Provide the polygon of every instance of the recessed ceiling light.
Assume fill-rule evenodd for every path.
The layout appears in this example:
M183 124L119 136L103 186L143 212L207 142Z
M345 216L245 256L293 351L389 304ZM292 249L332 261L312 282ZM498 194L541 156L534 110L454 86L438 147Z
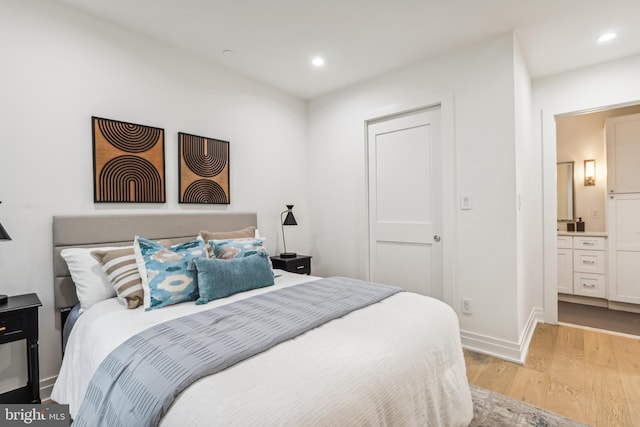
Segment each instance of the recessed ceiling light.
M227 49L226 49L221 52L225 55L233 55L234 53L234 51Z
M312 64L317 67L323 66L325 62L323 58L319 57L315 57L312 61Z
M617 37L617 33L613 32L608 32L610 33L606 33L600 36L597 41L601 43L606 42L612 40Z

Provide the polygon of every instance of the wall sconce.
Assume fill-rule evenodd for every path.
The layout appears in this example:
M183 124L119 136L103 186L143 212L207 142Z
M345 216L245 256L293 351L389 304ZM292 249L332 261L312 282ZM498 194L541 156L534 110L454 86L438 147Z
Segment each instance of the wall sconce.
M288 209L281 213L281 222L284 252L279 254L281 258L294 258L298 255L294 252L287 252L284 228L285 225L289 226L293 226L297 225L296 220L292 212L293 205L286 205ZM287 216L283 218L284 214Z
M589 160L584 160L584 186L595 186L596 182L595 171L595 159Z

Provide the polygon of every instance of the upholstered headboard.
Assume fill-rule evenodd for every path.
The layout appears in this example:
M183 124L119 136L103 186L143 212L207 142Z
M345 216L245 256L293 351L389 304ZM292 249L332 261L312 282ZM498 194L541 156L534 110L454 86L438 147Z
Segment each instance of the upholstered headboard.
M53 216L53 260L54 282L54 300L56 309L64 310L72 307L78 303L75 287L66 264L60 253L65 247L88 247L130 245L137 234L154 240L169 239L177 243L194 239L200 230L217 231L231 231L257 225L257 213L209 213L203 214L185 213L182 214L107 215L77 216Z

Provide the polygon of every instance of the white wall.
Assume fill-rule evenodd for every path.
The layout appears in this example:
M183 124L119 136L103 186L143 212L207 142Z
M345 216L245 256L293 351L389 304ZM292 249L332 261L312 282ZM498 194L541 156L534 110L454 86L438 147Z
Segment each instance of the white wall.
M549 323L557 323L557 289L556 192L555 188L556 148L556 129L554 119L554 115L638 102L640 98L640 54L620 60L589 67L533 81L533 108L535 120L533 128L537 139L541 140L543 145L544 217L544 299L545 321Z
M51 216L70 214L205 211L257 211L261 233L267 237L267 246L273 253L281 249L279 215L287 203L293 203L299 226L287 230L288 248L307 253L309 218L307 182L306 113L305 102L165 47L151 40L49 1L0 1L0 50L3 56L0 71L0 201L0 220L14 240L0 245L0 292L10 294L37 292L43 304L40 314L40 361L42 379L57 375L60 361L59 328L53 308L51 238ZM149 205L93 204L91 115L165 128L167 203ZM177 131L230 140L231 182L231 206L178 205L177 168Z
M532 139L531 80L517 39L514 35L514 111L516 155L515 165L517 182L516 210L517 214L518 252L518 287L517 294L519 339L523 346L528 345L535 323L531 317L541 321L543 304L542 269L543 262L542 249L542 214L541 159L541 149L539 141Z
M459 312L458 298L472 298L473 316L459 315L462 331L473 339L485 339L505 348L514 348L520 337L517 297L516 158L514 101L514 86L520 86L517 102L524 102L527 93L523 64L519 62L518 83L514 82L514 42L511 33L432 59L364 83L312 101L309 106L309 148L311 175L310 185L312 221L312 249L317 257L316 271L323 275L337 274L363 278L368 276L368 234L366 189L365 120L401 110L439 91L452 93L455 101L453 139L444 143L455 143L455 192L453 196L455 261L453 282L444 285L458 288L454 308ZM473 196L473 211L459 211L457 204L459 194L468 194ZM445 235L443 241L452 237Z

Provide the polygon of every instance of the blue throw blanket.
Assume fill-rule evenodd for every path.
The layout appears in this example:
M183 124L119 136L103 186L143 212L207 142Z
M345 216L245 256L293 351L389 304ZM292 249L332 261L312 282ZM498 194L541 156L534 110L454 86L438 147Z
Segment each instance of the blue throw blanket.
M132 337L115 349L101 364L92 378L83 401L73 425L78 427L113 426L156 426L175 398L194 381L217 372L327 322L384 299L400 291L400 288L352 279L334 277L313 281L267 293L159 324Z

